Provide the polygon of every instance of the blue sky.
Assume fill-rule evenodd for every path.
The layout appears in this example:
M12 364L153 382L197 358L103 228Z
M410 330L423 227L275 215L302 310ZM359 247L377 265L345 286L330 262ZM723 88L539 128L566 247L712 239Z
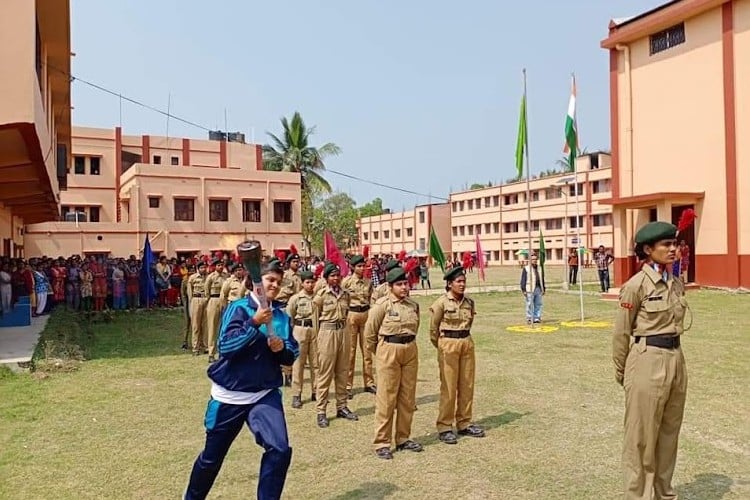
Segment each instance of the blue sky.
M661 4L660 0L528 0L523 2L418 0L243 1L155 0L72 0L73 75L165 110L171 93L171 113L205 126L224 129L225 109L229 129L242 131L262 144L266 131L278 132L280 118L299 110L309 125L317 125L316 144L333 141L343 148L343 154L326 162L331 169L438 197L477 182L500 182L513 176L515 145L524 66L528 73L530 165L533 173L553 167L562 154L564 120L570 91L570 72L577 73L580 145L590 150L609 149L608 56L599 46L611 18L637 14ZM119 99L80 83L73 83L74 125L113 127L120 123ZM437 199L384 189L328 173L327 177L335 188L364 203L378 195L394 211ZM121 110L124 133L165 135L166 117L125 102ZM169 136L207 137L204 130L170 120Z

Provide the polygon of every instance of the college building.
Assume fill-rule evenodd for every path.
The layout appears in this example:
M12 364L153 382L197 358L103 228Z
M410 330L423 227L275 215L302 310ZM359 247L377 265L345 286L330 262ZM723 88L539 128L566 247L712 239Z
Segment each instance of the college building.
M705 286L750 287L750 140L750 35L750 0L679 0L631 18L611 20L609 35L601 44L610 54L610 86L612 169L612 192L609 201L613 208L615 265L615 284L621 284L635 272L634 233L642 224L659 219L676 223L685 208L693 208L698 216L693 227L678 236L691 246L689 280Z
M61 187L65 186L67 165L71 147L70 42L69 1L4 0L0 5L0 66L3 70L0 80L0 242L0 256L20 257L24 255L24 225L57 218Z
M66 188L60 195L60 214L56 221L27 225L24 236L24 252L29 256L109 255L118 256L139 255L148 234L153 251L169 256L191 256L198 252L231 251L246 238L258 239L266 249L286 248L301 241L300 178L298 173L263 171L261 145L243 144L241 134L230 134L232 141L221 135L213 140L123 134L121 128L105 129L74 127L72 131L72 153Z

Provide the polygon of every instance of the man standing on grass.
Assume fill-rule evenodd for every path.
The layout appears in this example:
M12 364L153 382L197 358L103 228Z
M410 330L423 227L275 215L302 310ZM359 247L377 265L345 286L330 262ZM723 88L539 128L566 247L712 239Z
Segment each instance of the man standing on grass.
M530 264L525 266L522 271L520 283L520 287L526 303L526 319L528 324L535 323L541 323L543 304L542 296L546 293L546 287L538 268L538 258L535 252L530 256Z
M229 448L245 423L254 435L256 442L265 449L261 462L257 490L257 499L280 499L292 454L284 414L280 388L283 382L280 365L292 365L298 355L298 345L291 333L291 319L275 299L280 288L282 270L279 265L267 264L260 269L265 293L271 304L269 308L259 308L260 299L253 293L230 304L223 316L218 344L220 359L208 367L208 375L212 382L211 395L205 415L206 437L205 447L194 463L189 484L184 496L185 500L205 499L214 483ZM272 324L273 334L269 335L267 324Z
M597 267L600 283L602 293L607 293L610 287L609 266L614 260L613 254L607 253L604 246L600 245L594 257Z

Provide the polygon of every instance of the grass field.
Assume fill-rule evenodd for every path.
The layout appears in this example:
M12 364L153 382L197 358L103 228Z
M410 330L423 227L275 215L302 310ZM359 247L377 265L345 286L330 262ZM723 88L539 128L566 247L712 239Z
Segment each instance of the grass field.
M427 316L423 315L419 339L420 364L413 437L426 446L423 454L400 452L389 462L376 459L371 452L374 400L370 394L357 393L350 407L361 415L359 423L332 419L330 429L316 428L314 407L307 402L302 410L286 409L294 453L284 497L320 499L395 498L591 499L620 498L620 462L623 392L614 380L611 364L611 329L563 328L548 334L507 332L506 327L523 320L518 294L491 293L475 296L479 313L473 330L477 352L475 420L489 431L484 439L462 438L455 447L438 442L434 426L440 392L435 353L426 336ZM68 334L81 343L88 359L76 371L46 375L0 373L0 498L21 499L140 498L145 499L178 498L184 488L193 460L203 445L203 417L209 386L205 373L207 357L194 358L179 351L181 321L178 311L119 315L112 323L82 324L62 312L49 321L46 339ZM689 294L695 323L683 340L689 375L688 399L674 481L683 499L750 499L750 339L750 296L700 290ZM210 498L253 498L261 450L244 430L231 450ZM550 292L545 299L545 324L576 319L578 297ZM585 296L589 318L611 321L616 305ZM423 312L435 297L419 297Z

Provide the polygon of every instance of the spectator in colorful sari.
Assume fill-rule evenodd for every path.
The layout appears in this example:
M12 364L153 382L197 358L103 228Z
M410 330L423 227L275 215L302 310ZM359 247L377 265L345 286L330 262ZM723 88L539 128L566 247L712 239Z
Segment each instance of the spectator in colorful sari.
M91 311L92 304L93 286L94 276L90 269L90 265L88 262L84 262L80 274L80 282L81 306L83 311Z
M105 305L105 301L107 297L107 286L106 271L103 260L100 258L97 262L92 263L91 268L93 275L93 286L92 293L94 300L94 311L102 311Z
M124 265L121 261L113 270L112 275L113 308L115 310L123 310L127 308L126 293L126 289Z
M55 304L65 302L65 284L67 272L65 266L61 265L62 257L59 261L54 261L50 269L51 278L54 302Z

